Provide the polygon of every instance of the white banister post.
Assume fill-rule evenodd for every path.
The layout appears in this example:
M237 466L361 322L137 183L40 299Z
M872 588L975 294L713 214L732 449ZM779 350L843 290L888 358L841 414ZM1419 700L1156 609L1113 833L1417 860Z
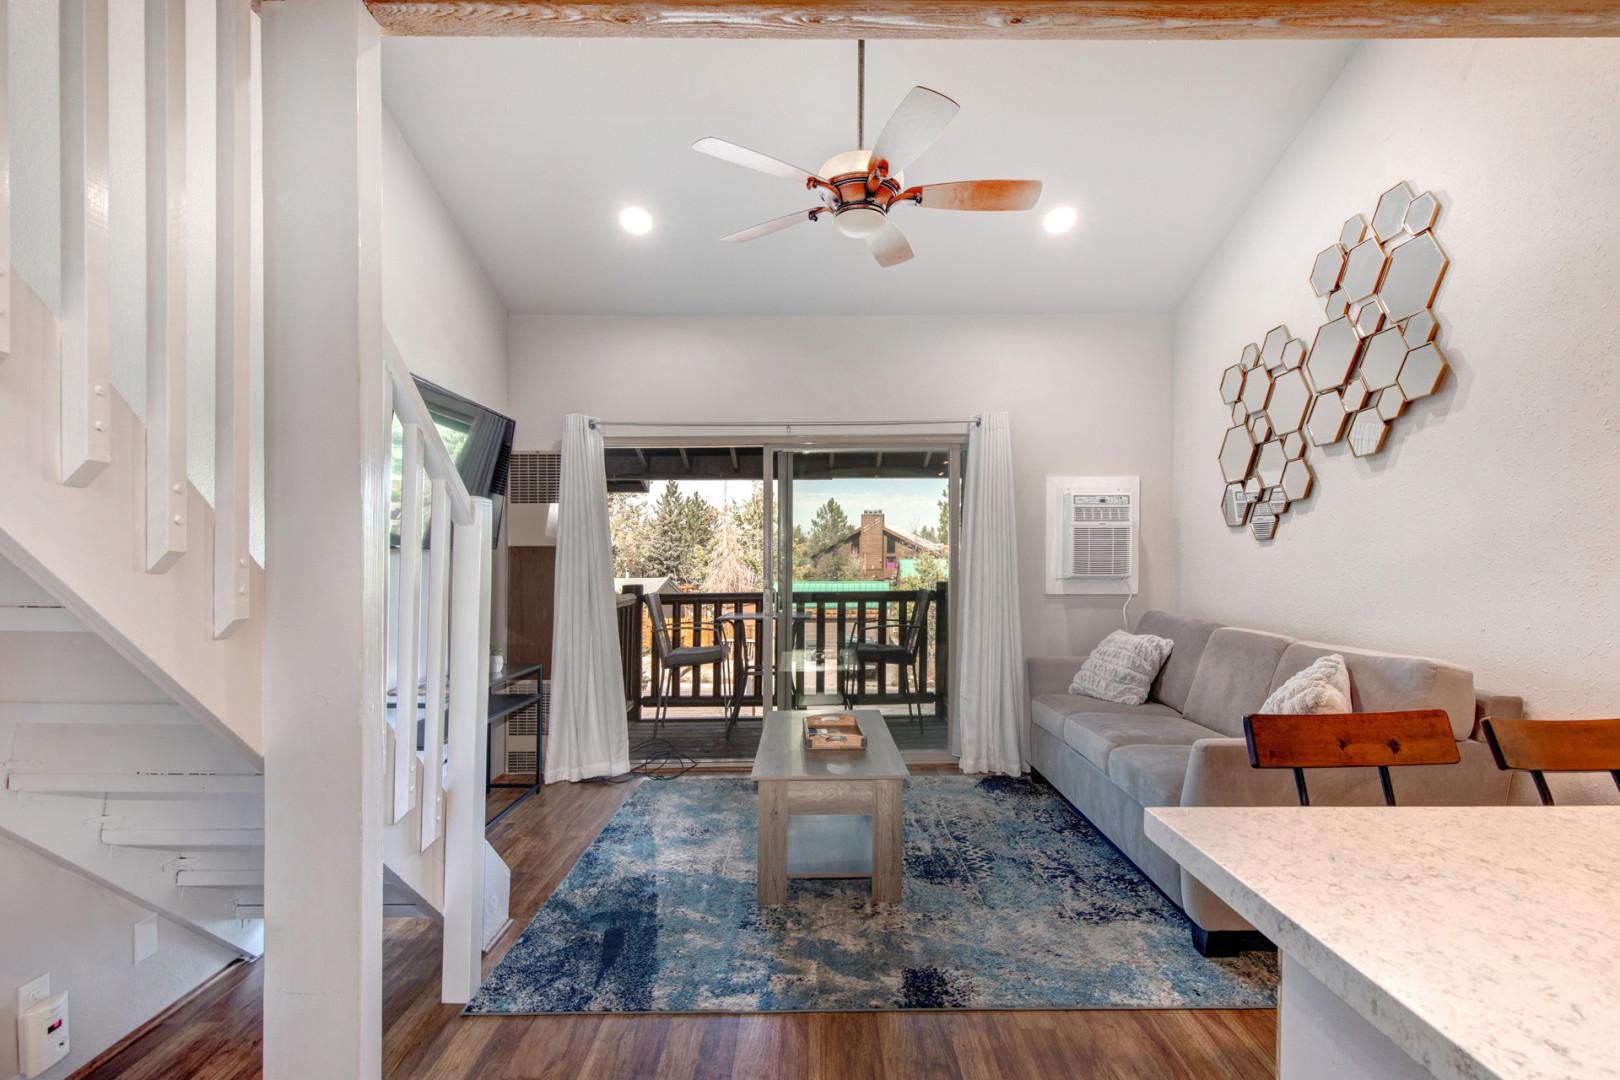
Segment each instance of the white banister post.
M492 505L488 499L474 499L476 523L455 526L452 553L449 744L449 784L446 820L442 981L441 996L445 1003L467 1003L481 982L485 796L485 763L489 686L489 632Z
M298 0L262 5L265 191L275 193L265 219L267 560L262 618L266 829L266 970L264 974L263 1073L267 1080L372 1079L381 1074L384 678L389 496L388 378L381 349L379 174L381 123L379 33L360 0Z
M422 477L423 439L421 430L415 423L402 424L401 506L396 608L396 632L393 788L389 821L396 824L405 818L416 803L417 692L421 595Z
M146 301L146 495L145 566L149 572L164 572L187 548L186 434L187 426L186 368L185 75L185 0L146 0Z
M428 599L424 757L426 788L420 795L420 850L425 851L438 839L440 818L443 806L447 621L449 616L450 502L447 479L434 479L431 486Z
M70 486L86 486L110 463L111 437L107 216L109 131L107 0L62 0L61 5L62 329L61 348L60 480Z
M251 0L221 0L217 7L217 139L217 250L215 266L215 406L216 424L214 486L213 636L225 637L249 617L249 556L251 419L250 288L251 226L250 188L251 144Z
M10 294L9 282L11 269L10 193L11 161L10 152L9 35L9 2L0 3L0 174L6 181L0 185L0 358L10 354L11 348Z

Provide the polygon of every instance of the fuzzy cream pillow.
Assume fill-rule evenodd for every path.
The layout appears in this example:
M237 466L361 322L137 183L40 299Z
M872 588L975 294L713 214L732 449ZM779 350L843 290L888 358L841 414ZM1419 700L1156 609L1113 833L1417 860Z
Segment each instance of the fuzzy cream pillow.
M1268 697L1258 712L1265 714L1306 715L1348 713L1353 712L1349 675L1343 656L1339 654L1329 654L1318 659L1286 680Z
M1133 635L1123 631L1116 631L1109 634L1090 654L1072 681L1069 692L1119 704L1140 705L1147 700L1151 684L1171 652L1173 641L1153 635Z

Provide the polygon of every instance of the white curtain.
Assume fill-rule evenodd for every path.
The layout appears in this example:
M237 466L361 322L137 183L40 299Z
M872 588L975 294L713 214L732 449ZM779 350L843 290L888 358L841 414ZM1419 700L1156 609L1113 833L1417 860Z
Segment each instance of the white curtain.
M1009 420L1006 412L982 413L969 435L961 533L961 581L952 583L953 627L958 635L956 704L961 770L967 773L991 772L1018 776L1023 770L1025 687L1016 551L1014 494Z
M603 440L591 417L571 413L565 418L556 562L552 688L544 782L548 783L614 775L629 771L628 736L617 631Z

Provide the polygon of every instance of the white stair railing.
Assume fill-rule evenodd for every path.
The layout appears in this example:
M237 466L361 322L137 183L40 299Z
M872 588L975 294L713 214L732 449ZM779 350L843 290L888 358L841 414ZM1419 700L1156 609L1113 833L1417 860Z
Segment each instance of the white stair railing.
M390 612L393 623L395 694L384 821L399 826L416 810L420 821L412 842L427 857L442 843L442 860L425 864L442 870L443 932L442 998L448 1002L467 1002L481 981L485 852L484 826L492 566L492 506L488 499L470 497L414 382L391 339L384 340L392 386L394 415L402 429L398 566ZM426 614L423 618L422 545L425 531L428 545ZM423 707L423 732L419 751L415 719ZM424 492L431 491L424 530Z
M223 720L253 749L259 749L257 700L242 657L257 650L252 639L233 651L192 640L193 627L204 626L210 639L227 639L252 619L254 528L263 515L254 487L263 436L252 411L262 367L262 299L260 74L255 63L258 17L249 0L57 0L31 5L0 0L0 270L0 345L28 350L5 389L31 426L6 438L8 515L27 505L34 520L11 536L21 558L102 633L123 637L172 683L176 697ZM34 464L34 419L44 423L48 460ZM216 449L209 463L187 457L211 435ZM46 484L85 490L83 495L45 495ZM130 566L126 528L134 531L136 556Z

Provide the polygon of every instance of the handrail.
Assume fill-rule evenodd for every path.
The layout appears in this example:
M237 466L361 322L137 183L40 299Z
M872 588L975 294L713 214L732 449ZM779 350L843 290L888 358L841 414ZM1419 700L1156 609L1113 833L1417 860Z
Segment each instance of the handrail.
M475 522L474 505L465 484L451 459L428 409L390 333L385 328L383 334L384 352L393 387L393 407L401 422L415 424L421 429L425 445L425 467L430 477L447 482L453 523L467 527Z

